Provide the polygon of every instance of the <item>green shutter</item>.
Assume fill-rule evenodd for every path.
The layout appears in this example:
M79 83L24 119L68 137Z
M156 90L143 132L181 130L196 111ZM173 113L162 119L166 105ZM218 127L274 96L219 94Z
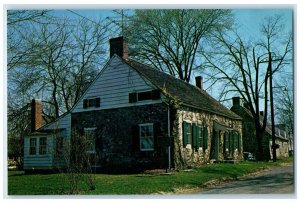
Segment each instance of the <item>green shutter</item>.
M204 128L203 126L203 148L204 150L207 149L208 142L207 144L208 131L206 125Z
M183 121L182 127L183 129L183 146L185 147L188 143L188 134L187 133L189 129L187 128L189 127L187 122Z
M224 145L224 149L225 147L224 151L226 151L227 148L229 150L230 147L229 142L230 144L229 139L229 133L226 131L224 135L225 144Z
M140 149L140 137L139 132L140 128L139 130L139 125L135 125L131 126L132 142L132 151L135 152L139 151Z
M162 136L161 135L161 131L160 128L161 124L158 122L156 124L155 122L153 126L154 136L154 148L157 149L158 147L158 143L159 145L158 141L158 137Z
M235 132L233 134L234 139L233 137L234 141L234 149L233 150L240 148L239 147L239 143L238 145L239 141L238 134L239 133Z
M88 101L89 100L85 99L83 101L83 107L85 110L88 106Z
M240 145L241 145L240 142L240 135L241 134L237 133L238 146L238 150L239 152L241 148Z
M234 151L234 146L235 148L234 143L234 135L233 131L228 132L230 133L229 136L229 144L230 146L229 151Z
M99 98L95 98L95 107L100 107L100 98L98 97Z
M129 103L133 103L137 102L137 93L133 92L134 93L129 93Z
M196 149L197 151L199 147L198 145L199 141L198 142L199 137L198 132L198 127L194 122L192 125L192 147Z

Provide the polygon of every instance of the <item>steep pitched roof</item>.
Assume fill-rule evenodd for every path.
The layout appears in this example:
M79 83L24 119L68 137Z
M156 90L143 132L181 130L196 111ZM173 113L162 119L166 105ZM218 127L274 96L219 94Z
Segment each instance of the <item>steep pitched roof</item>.
M189 106L209 112L224 116L233 119L241 120L241 117L236 114L225 107L203 90L174 77L167 74L152 67L141 63L131 59L125 60L123 61L126 63L134 69L140 74L147 79L154 85L161 90L167 90L168 94L172 97L178 99L185 105Z

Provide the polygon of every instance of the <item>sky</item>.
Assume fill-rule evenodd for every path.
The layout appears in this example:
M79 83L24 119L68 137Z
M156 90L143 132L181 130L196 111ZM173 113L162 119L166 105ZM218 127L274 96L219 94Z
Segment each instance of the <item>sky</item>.
M277 15L281 15L285 24L285 30L292 30L293 24L293 7L275 7L265 6L249 8L241 7L241 8L233 6L232 8L232 12L234 16L235 22L238 26L241 37L242 36L254 39L260 36L259 30L262 23L265 18L271 16ZM114 11L110 9L105 9L108 7L98 6L100 5L94 7L88 6L77 7L64 5L60 7L59 6L52 10L51 15L55 15L60 17L79 18L85 18L96 22L101 19L105 19L108 17L115 20L120 20L120 16L117 15ZM212 90L219 89L216 84L209 93L217 99L218 93ZM127 13L133 13L133 9L125 9L124 12ZM229 102L224 103L227 107L231 107L231 101L227 101ZM204 83L204 88L210 86ZM196 8L201 9L201 6L195 7ZM122 9L122 7L118 7L118 9ZM229 6L225 8L231 9ZM194 83L193 79L191 83ZM289 71L292 72L292 69Z

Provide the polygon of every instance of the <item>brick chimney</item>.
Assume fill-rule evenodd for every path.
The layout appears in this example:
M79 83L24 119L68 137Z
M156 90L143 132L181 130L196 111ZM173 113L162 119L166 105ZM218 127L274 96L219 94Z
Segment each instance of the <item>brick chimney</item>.
M32 99L31 106L31 131L33 132L42 127L42 101L40 100Z
M203 80L202 76L197 76L195 77L196 87L197 87L201 89L203 89Z
M232 97L233 106L240 106L240 97Z
M109 40L110 46L110 58L115 54L116 54L122 58L126 60L128 59L128 45L123 37L121 36L122 37L113 38Z

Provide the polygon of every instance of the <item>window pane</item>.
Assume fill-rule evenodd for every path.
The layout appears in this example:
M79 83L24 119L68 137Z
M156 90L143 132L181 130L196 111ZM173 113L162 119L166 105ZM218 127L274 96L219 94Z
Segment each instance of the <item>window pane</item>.
M151 100L151 91L146 91L148 92L142 92L138 93L138 101L149 100Z
M47 154L47 138L45 137L41 137L39 140L39 154Z
M95 150L95 133L96 129L94 128L86 128L85 130L84 128L86 143L86 150L89 152L94 152Z
M31 155L35 155L36 153L36 138L30 138L30 142L29 153Z
M94 99L89 99L88 102L88 107L95 107L96 103L96 100Z
M154 141L153 128L153 124L148 124L150 125L144 125L140 126L140 149L143 150L153 150L154 148Z

